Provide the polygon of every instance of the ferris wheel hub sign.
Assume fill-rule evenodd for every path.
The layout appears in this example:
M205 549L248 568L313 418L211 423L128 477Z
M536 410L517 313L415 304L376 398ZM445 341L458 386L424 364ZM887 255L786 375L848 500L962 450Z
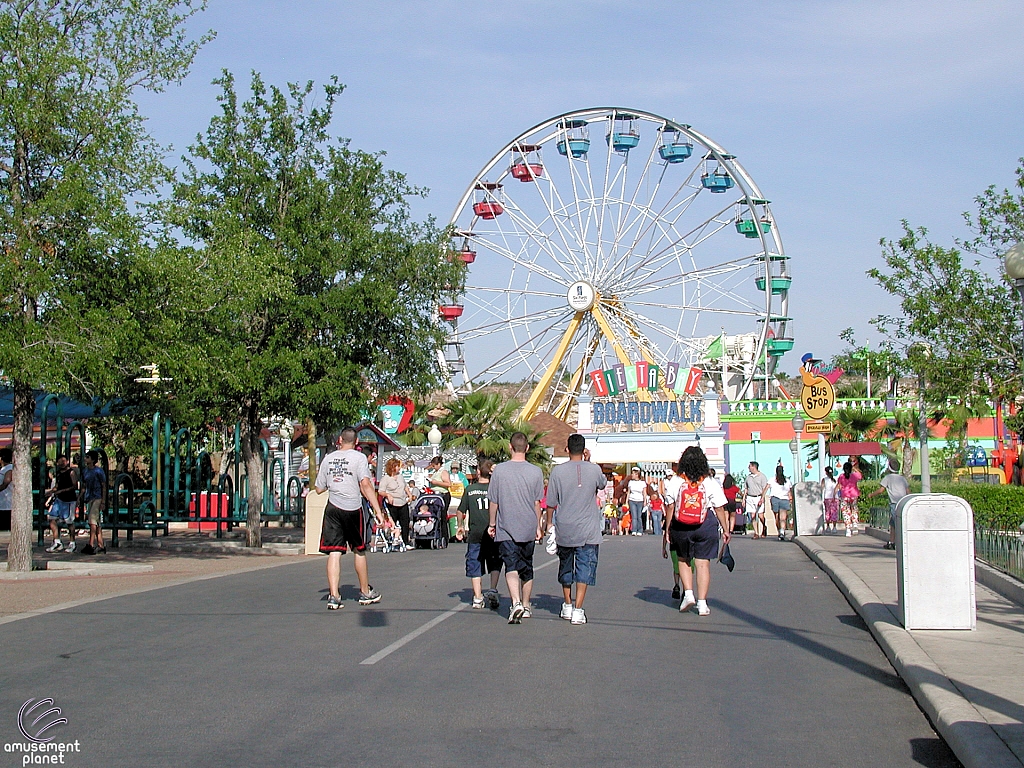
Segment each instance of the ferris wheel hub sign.
M587 311L593 307L596 299L596 292L593 286L587 281L577 281L570 285L567 295L567 301L570 308L578 312L582 312Z

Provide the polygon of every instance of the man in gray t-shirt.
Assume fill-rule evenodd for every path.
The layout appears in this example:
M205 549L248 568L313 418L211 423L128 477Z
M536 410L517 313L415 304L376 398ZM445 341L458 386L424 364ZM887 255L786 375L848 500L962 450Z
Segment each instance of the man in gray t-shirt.
M510 611L509 624L519 624L522 618L531 618L530 598L532 590L534 544L542 535L540 524L542 511L540 502L544 494L543 472L525 460L529 445L526 435L518 431L510 439L511 459L494 467L488 490L489 512L488 532L498 545L506 571L506 581L513 604Z
M597 504L597 493L605 487L607 481L599 466L583 460L585 440L581 434L569 435L567 445L570 461L552 468L547 495L547 518L554 524L559 566L558 578L563 590L563 602L559 616L575 625L586 624L586 619L583 604L587 588L595 584L599 545L601 541L602 514ZM572 601L571 588L576 583L576 599Z

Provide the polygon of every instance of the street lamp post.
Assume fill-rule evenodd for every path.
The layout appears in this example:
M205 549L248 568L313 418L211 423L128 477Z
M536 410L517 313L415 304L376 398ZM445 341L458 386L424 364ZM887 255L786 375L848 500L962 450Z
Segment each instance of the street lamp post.
M751 436L751 440L753 448L753 461L757 463L757 446L761 439L761 435L760 431L752 431Z
M432 425L427 435L427 441L432 449L432 456L436 456L439 455L439 446L442 440L442 434L435 423Z
M931 346L925 342L916 342L909 351L919 357L918 374L919 413L918 420L919 442L919 456L921 472L922 493L931 493L931 483L927 418L925 399L925 379L923 361L931 354Z
M1007 277L1017 291L1021 298L1022 304L1024 306L1024 243L1015 243L1004 255L1003 259L1004 269ZM1021 375L1024 376L1024 364L1022 364ZM1022 322L1024 322L1024 312L1022 312Z
M806 422L803 416L799 413L792 418L791 422L795 435L793 440L790 445L794 455L794 463L793 486L801 480L800 443L803 430Z

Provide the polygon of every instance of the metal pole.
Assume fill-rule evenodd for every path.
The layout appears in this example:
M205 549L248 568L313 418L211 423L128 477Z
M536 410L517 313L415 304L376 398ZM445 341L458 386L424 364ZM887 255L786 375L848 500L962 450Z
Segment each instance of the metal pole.
M920 400L919 425L920 450L919 451L921 470L922 493L931 493L931 483L928 442L927 416L925 407L924 390L924 375L922 371L919 375L919 396Z
M802 434L801 430L795 433L795 441L793 454L794 462L794 471L792 485L794 486L802 480L802 471L800 455L800 442Z
M819 482L823 482L825 475L826 460L825 456L826 450L824 434L819 433L817 437L818 458L819 466Z

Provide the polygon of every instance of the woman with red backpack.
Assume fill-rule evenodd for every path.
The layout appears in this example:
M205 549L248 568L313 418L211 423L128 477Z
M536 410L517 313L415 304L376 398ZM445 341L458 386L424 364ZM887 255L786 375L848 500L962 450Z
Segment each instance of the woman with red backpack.
M706 455L698 446L691 446L684 451L679 460L678 473L684 480L674 505L673 514L665 533L665 540L677 554L681 565L680 575L684 591L679 607L680 612L690 611L696 606L699 617L710 613L706 600L710 582L710 560L718 557L721 543L727 544L732 538L726 509L727 501L721 485L711 477ZM696 569L696 596L694 590L693 563Z

